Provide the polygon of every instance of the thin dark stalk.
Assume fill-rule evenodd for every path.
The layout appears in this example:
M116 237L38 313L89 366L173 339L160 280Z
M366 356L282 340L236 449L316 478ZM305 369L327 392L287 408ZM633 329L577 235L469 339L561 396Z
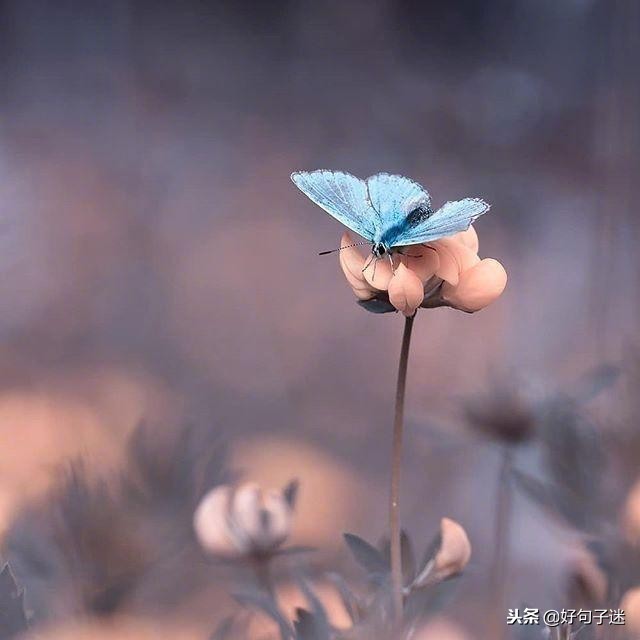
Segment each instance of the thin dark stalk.
M404 404L409 353L412 330L415 315L405 319L405 323L400 356L397 379L393 433L391 478L390 485L389 517L390 537L392 596L394 619L397 624L401 620L403 609L403 585L401 547L401 529L399 508L402 455L402 448L404 413Z
M510 531L511 524L512 496L510 481L510 476L513 458L512 446L506 445L503 452L500 472L498 478L496 505L496 519L495 542L491 581L492 593L495 594L494 629L493 637L497 640L501 640L507 637L506 612L506 584L508 569Z
M251 559L251 561L258 585L269 595L275 599L276 595L271 573L270 560L269 556L257 555Z

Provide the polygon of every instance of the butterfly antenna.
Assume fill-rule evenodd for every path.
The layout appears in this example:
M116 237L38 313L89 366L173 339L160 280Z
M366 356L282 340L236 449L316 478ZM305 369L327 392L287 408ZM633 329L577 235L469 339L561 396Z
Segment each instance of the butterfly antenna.
M377 265L378 260L376 257L374 260L373 274L372 277L372 282L376 281L375 280L376 267Z
M341 250L358 246L367 245L367 244L371 245L372 243L367 241L364 241L342 246L339 248L331 250L320 252L319 251L319 256L331 254L332 253L341 251Z
M395 274L395 268L394 264L393 259L390 253L387 253L391 267L392 271L392 274L396 275Z

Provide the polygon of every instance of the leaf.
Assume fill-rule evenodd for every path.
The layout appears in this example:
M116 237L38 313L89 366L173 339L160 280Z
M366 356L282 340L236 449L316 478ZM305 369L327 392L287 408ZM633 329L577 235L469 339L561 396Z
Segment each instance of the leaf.
M402 571L404 580L404 584L409 584L415 576L416 568L416 561L412 543L407 533L403 530L401 533L401 549Z
M387 575L390 570L389 566L381 552L369 543L355 534L345 533L344 536L345 541L356 561L371 574L375 576L380 576Z
M333 572L326 575L327 579L335 586L340 596L343 605L352 622L355 624L360 620L362 610L362 606L358 598L351 590L344 578L338 574Z
M431 589L423 589L412 592L405 601L405 617L407 621L419 618L425 618L434 615L449 606L450 601L454 598L459 582L460 576L458 575L436 585Z
M583 521L580 507L581 499L577 496L572 496L565 490L559 487L551 485L513 468L510 473L516 484L528 497L545 510L552 515L561 517L564 522L582 529Z
M329 631L324 629L317 619L315 615L302 608L296 608L296 619L294 623L295 636L296 640L330 640L330 635Z
M613 385L621 374L620 368L609 364L605 364L597 367L583 376L578 382L573 394L574 399L578 402L585 402L590 400L600 394L600 393Z
M262 611L277 623L279 628L282 640L288 640L296 637L288 621L279 608L277 604L272 597L257 591L249 591L233 594L233 596L239 604L248 607L254 608Z
M397 312L396 308L387 300L376 297L372 299L368 300L358 300L356 303L368 311L374 313L378 314L382 314L392 312Z
M230 634L234 627L235 620L234 620L233 616L228 616L222 620L210 638L210 640L225 640L230 637Z
M427 579L431 570L432 563L440 549L442 545L442 535L439 530L427 547L416 572L414 580L411 584L411 588L417 588L428 585Z
M602 489L602 478L607 462L601 434L598 429L580 414L575 406L566 401L557 401L548 408L541 432L542 437L544 461L557 487L566 497L565 503L570 498L574 498L573 505L566 503L564 507L572 507L571 512L571 520L576 526L583 527L587 519L606 507ZM563 514L569 513L565 508Z
M311 618L307 617L307 623L311 623L307 628L307 635L301 636L306 640L329 640L331 636L331 629L326 612L322 604L307 582L303 579L299 577L298 581L300 588L312 610ZM311 631L313 635L308 635Z
M5 564L0 573L0 638L3 640L8 640L27 630L27 620L24 607L24 590L19 588L8 564Z

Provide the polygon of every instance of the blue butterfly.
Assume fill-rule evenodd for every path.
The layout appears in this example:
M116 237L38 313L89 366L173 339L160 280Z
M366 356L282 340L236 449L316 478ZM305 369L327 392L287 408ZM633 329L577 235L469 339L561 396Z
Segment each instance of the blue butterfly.
M362 180L346 172L323 170L309 172L295 172L290 176L294 184L314 202L347 227L364 238L366 242L356 244L372 244L372 255L377 259L387 256L392 263L391 254L403 246L427 243L468 229L473 221L490 209L489 205L481 199L471 198L446 203L435 212L432 208L429 194L421 185L403 176L380 173Z

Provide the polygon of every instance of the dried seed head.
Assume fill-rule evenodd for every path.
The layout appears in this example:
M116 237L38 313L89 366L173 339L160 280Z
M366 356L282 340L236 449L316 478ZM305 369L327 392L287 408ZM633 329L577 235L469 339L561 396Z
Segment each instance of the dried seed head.
M534 406L523 394L518 388L508 386L484 397L473 400L467 403L465 407L465 416L470 427L480 433L491 438L510 444L520 443L529 440L535 433L537 418Z

